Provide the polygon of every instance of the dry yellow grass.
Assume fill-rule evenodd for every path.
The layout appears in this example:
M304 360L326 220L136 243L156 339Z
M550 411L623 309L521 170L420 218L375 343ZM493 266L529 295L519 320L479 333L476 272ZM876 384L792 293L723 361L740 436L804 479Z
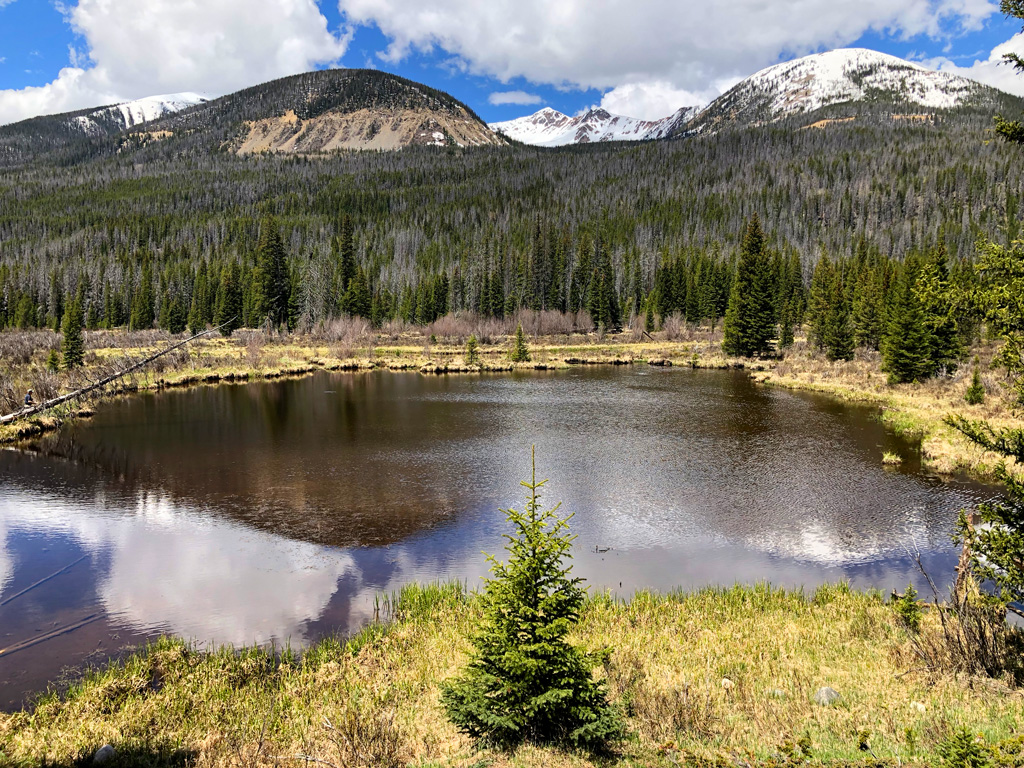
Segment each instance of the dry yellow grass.
M599 595L588 604L575 639L589 649L613 648L607 664L596 672L608 679L610 696L625 709L631 735L609 759L528 746L513 755L480 752L446 720L439 702L439 685L466 661L467 636L479 616L477 602L455 585L411 587L393 601L394 622L371 627L349 642L326 640L300 657L253 650L200 655L177 641L164 641L124 663L94 673L65 697L49 696L27 712L0 716L0 762L14 766L65 765L88 759L102 744L111 743L123 759L166 765L186 760L201 767L304 765L301 755L335 765L534 766L651 765L854 765L873 755L872 765L936 765L936 747L960 726L1011 750L1024 725L1024 697L999 681L960 679L919 669L906 634L878 595L850 592L844 585L824 587L811 596L761 586L671 595L640 594L626 604ZM833 707L815 704L812 697L824 685L836 689L842 697ZM935 629L927 616L924 632Z

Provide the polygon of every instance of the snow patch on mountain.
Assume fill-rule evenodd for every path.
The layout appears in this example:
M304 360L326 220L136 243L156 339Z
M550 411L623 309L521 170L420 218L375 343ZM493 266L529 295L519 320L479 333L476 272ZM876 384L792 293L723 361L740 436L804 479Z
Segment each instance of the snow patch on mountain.
M513 120L489 124L491 129L526 144L550 147L589 143L615 141L634 141L661 138L670 134L678 125L683 124L697 111L693 108L684 108L661 120L649 121L613 114L601 109L594 109L575 117L570 117L553 109L545 108L534 114Z
M972 101L988 88L961 76L929 69L897 57L866 49L839 49L805 57L764 69L743 81L710 105L700 118L711 117L753 122L755 116L761 120L772 120L798 113L806 113L831 105L853 102L868 102L878 100L903 102L927 109L949 109Z
M195 93L181 93L148 97L98 109L88 114L73 118L72 123L82 131L92 135L101 135L107 133L101 123L108 125L113 123L125 130L208 101L208 98Z
M149 97L117 105L116 109L121 113L127 127L132 127L187 108L208 101L207 98L195 93L187 92L183 93Z

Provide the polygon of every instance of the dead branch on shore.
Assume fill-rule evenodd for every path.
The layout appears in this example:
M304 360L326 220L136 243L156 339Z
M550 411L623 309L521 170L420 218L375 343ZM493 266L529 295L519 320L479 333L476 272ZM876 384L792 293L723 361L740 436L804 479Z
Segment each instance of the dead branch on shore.
M186 345L194 340L218 331L227 325L226 323L216 327L191 336L184 340L168 347L98 381L87 385L72 392L61 396L7 415L0 416L0 424L8 424L20 419L29 417L57 407L65 403L85 396L92 392L97 390L144 367L161 357Z

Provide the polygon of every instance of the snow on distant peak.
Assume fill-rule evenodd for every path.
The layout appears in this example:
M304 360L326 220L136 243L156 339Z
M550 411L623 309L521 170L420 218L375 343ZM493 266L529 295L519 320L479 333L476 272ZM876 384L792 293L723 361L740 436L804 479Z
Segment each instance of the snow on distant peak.
M922 107L938 109L955 107L976 93L982 86L968 79L949 73L929 70L915 63L872 50L851 48L835 50L808 56L764 69L739 84L734 91L760 92L769 97L769 106L773 117L796 112L809 112L828 105L870 99L873 93L893 94Z
M124 119L125 127L131 127L144 123L207 101L207 98L195 93L187 92L181 93L148 97L120 104L113 108L118 110Z
M615 141L631 141L661 138L669 134L682 117L691 116L696 111L691 108L683 108L676 113L660 120L649 121L613 114L601 109L592 109L585 113L572 118L553 109L545 108L535 114L509 121L490 124L491 129L523 143L550 147L576 144Z
M120 130L125 130L205 102L210 99L198 94L186 92L182 93L148 97L98 109L71 119L71 125L89 135L106 135L111 125Z

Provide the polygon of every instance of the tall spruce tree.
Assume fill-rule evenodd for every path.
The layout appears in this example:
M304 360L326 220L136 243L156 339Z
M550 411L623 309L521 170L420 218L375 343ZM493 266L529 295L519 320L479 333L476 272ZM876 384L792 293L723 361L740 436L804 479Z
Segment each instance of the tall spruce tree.
M945 249L940 247L935 249L925 257L916 279L914 289L915 296L921 307L928 339L929 375L934 375L940 371L951 373L955 371L964 352L958 320L960 313L955 288L950 282L948 264Z
M131 331L152 328L155 317L155 307L153 291L153 273L151 263L147 255L144 261L139 280L132 303L129 323Z
M852 360L854 351L854 333L850 309L850 303L840 274L836 271L833 275L829 301L824 313L821 343L828 359L833 361L842 360Z
M256 256L256 266L253 271L253 318L258 325L268 320L273 326L281 326L287 324L290 283L290 273L284 246L276 220L269 217L262 222Z
M360 266L358 267L355 274L350 281L347 289L342 299L342 309L347 315L369 318L371 310L371 297L365 274Z
M75 299L66 303L61 328L63 336L61 346L64 368L69 369L80 367L84 362L83 314L80 300L76 297Z
M764 236L759 220L756 215L747 225L725 318L723 349L727 354L746 357L762 356L772 353L776 326L771 269Z
M979 286L976 293L979 311L983 316L990 334L1002 343L995 360L996 364L1004 368L1008 375L1015 377L1019 402L1024 405L1024 242L1016 241L1006 247L992 242L984 243L980 249L976 266L979 277Z
M888 373L889 380L892 384L920 381L930 376L932 371L929 344L929 335L925 326L924 316L915 292L916 274L911 264L901 268L887 313L889 319L882 343L883 371Z
M571 517L558 517L559 504L547 511L540 505L540 491L547 481L536 481L535 460L530 481L521 484L529 490L525 510L506 509L505 513L514 533L507 535L508 563L489 557L493 578L488 579L482 599L484 622L472 639L474 653L462 676L443 685L442 702L451 721L463 732L482 743L510 750L523 743L552 744L598 751L625 735L621 715L607 700L603 681L593 679L591 670L597 661L569 643L568 636L578 621L585 597L581 579L571 576L572 537L567 526Z
M221 271L217 305L214 321L223 336L230 336L234 330L242 326L242 292L237 264L232 263L224 266Z

